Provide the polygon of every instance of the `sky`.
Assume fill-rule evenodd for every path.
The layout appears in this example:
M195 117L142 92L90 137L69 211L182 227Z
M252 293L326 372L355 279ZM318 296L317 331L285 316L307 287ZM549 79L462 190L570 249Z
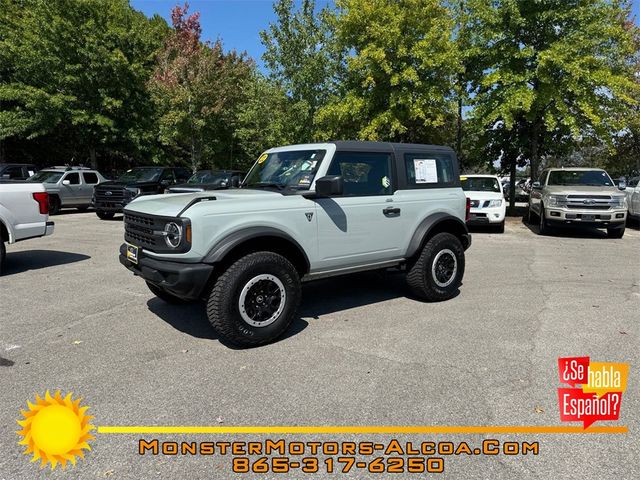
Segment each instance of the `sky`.
M275 21L275 17L272 7L272 0L190 0L190 12L200 11L201 15L201 24L203 32L203 40L212 40L221 39L226 49L235 49L240 52L245 51L262 67L261 57L264 51L259 35L259 31L267 29L269 23ZM170 24L170 10L177 4L179 0L130 0L133 7L149 16L157 13L166 19ZM632 0L633 12L636 17L636 22L640 21L640 0ZM320 7L333 2L332 0L316 0L316 5ZM185 1L180 0L181 5Z
M276 21L272 6L273 0L193 0L188 1L190 13L199 11L204 40L210 40L214 41L219 37L227 50L235 49L240 52L245 51L260 65L262 65L261 57L264 51L259 35L259 31L268 29L269 23ZM157 13L170 23L170 11L178 3L183 4L185 0L130 0L132 7L150 16ZM322 7L329 3L333 3L332 0L316 0L316 7Z

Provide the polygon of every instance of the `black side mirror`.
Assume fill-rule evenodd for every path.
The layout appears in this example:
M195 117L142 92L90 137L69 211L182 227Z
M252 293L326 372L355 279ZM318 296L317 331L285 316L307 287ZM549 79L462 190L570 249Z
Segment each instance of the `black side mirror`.
M329 197L332 196L339 196L343 194L344 187L344 183L342 175L329 175L316 180L315 185L315 191L317 196Z
M533 189L537 189L537 190L542 188L542 184L541 186L540 182L537 181L533 183L532 186Z

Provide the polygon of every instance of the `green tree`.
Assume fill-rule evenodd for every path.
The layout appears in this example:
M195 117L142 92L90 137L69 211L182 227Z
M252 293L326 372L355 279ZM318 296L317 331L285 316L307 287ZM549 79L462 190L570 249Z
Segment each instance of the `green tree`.
M266 66L269 70L269 76L285 90L290 99L288 121L294 142L310 142L317 133L316 116L319 109L325 104L334 84L337 62L331 41L331 33L328 21L329 9L324 9L316 13L315 0L302 0L300 8L296 8L293 0L275 0L274 5L277 21L269 25L268 30L262 31L260 35L266 50L263 57Z
M530 162L532 176L536 177L541 156L565 152L574 142L587 137L596 137L610 145L616 132L623 128L626 109L635 104L634 95L638 88L633 79L633 59L636 53L633 35L626 21L629 12L627 2L614 0L469 0L473 20L472 43L478 64L483 74L475 86L473 115L487 132L492 132L498 124L518 135L518 145L526 146L523 157Z
M237 125L237 107L245 100L245 92L255 67L252 61L234 51L225 53L220 40L210 44L201 42L201 30L198 13L189 14L186 7L176 6L172 12L173 32L168 36L163 49L158 53L157 64L150 86L154 98L160 112L159 129L160 140L170 151L179 156L188 156L194 171L204 164L220 167L229 166L232 161L234 146L236 142L234 131Z
M455 127L455 80L460 68L456 44L453 38L454 22L450 11L437 0L406 0L395 2L383 0L338 0L339 12L335 20L336 40L343 51L347 53L343 82L331 103L320 112L320 118L328 136L354 136L361 139L416 142L453 143Z
M153 67L155 53L168 29L165 22L158 17L151 19L132 9L126 0L0 0L0 139L20 139L27 141L45 136L63 139L71 145L79 158L88 158L95 167L98 155L143 155L152 148L153 108L146 86Z

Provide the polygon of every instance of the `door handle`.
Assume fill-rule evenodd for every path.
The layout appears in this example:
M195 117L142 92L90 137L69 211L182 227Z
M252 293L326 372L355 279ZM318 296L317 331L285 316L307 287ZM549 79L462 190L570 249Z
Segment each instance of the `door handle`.
M383 214L386 216L395 216L400 215L401 209L399 208L392 207L388 207L384 209L383 210Z

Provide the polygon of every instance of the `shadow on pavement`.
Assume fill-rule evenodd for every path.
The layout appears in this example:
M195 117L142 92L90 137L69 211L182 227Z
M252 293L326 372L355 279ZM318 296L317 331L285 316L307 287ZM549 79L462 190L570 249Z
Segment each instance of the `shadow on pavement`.
M20 273L30 270L35 270L43 268L68 264L86 260L92 257L86 255L60 251L38 250L28 250L30 251L12 252L7 252L6 260L6 264L3 268L3 276Z
M332 278L303 284L302 298L297 317L284 335L278 339L275 343L296 335L308 327L308 323L303 317L318 319L322 316L349 309L379 303L396 298L405 297L411 298L405 282L405 275L394 271L370 272ZM205 302L197 302L181 305L172 305L154 297L146 303L150 311L177 330L197 338L219 340L229 348L236 349L237 347L228 344L218 337L207 318Z
M550 237L576 238L583 239L600 239L608 237L607 231L589 227L551 227L545 236ZM539 228L537 224L535 225L528 223L526 217L523 217L522 222L530 231L537 235L539 234Z

